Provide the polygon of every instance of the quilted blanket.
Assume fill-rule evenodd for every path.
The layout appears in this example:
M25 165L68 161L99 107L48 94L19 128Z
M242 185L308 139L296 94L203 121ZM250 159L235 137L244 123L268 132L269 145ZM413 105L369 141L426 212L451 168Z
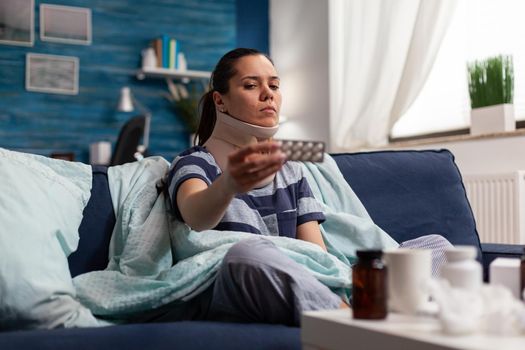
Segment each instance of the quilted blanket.
M213 283L216 273L227 250L234 244L254 235L242 232L209 230L197 232L172 217L169 213L169 206L163 193L158 193L157 186L169 167L169 163L161 157L150 157L140 161L110 168L108 174L113 204L117 219L110 246L108 267L102 271L96 271L80 275L73 279L79 300L97 316L121 320L178 300L189 300ZM355 250L362 248L389 248L398 246L394 240L372 222L365 209L342 176L334 160L327 155L324 162L304 164L305 173L314 194L324 207L326 219L321 228L328 249L327 253L315 244L285 237L261 236L274 242L283 252L310 271L316 278L344 298L349 296L351 284L351 265L355 258Z

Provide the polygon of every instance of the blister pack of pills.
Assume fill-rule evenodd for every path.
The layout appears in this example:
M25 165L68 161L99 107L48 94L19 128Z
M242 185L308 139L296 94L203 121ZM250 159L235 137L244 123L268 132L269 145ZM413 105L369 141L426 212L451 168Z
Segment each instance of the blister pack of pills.
M286 154L287 160L296 161L322 162L324 157L325 147L325 143L321 141L293 140L275 140L281 142L281 148L282 152Z

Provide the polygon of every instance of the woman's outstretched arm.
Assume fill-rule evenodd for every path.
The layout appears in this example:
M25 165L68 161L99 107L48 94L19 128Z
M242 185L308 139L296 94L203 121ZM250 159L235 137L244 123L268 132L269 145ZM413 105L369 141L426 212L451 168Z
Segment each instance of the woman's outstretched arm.
M276 172L282 167L285 157L280 150L278 142L263 142L245 147L229 155L227 168L209 187L203 180L194 178L184 181L179 188L176 195L177 205L184 221L195 230L200 231L213 228L219 223L231 201L237 193L243 193L252 189L257 183Z

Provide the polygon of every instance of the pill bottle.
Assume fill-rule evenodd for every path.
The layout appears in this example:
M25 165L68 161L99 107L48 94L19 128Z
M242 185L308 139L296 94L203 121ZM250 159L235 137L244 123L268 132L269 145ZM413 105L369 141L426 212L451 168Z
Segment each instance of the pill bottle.
M475 260L477 255L476 247L459 245L445 250L445 254L447 262L443 265L440 272L440 276L449 282L452 287L473 291L478 290L482 285L483 280L481 264Z
M352 268L352 301L353 317L357 319L384 319L387 315L387 268L382 259L382 250L359 250L356 252L358 259L357 263Z

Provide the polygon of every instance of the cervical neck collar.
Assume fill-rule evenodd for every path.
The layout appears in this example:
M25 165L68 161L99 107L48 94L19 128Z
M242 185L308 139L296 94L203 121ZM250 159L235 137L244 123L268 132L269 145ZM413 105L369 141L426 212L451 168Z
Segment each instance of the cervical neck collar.
M264 127L244 122L224 113L217 111L215 124L211 137L203 144L214 157L223 172L227 166L227 156L236 150L248 145L263 141L269 140L278 130L279 126L268 127ZM261 187L272 181L274 176L263 180L257 187Z

